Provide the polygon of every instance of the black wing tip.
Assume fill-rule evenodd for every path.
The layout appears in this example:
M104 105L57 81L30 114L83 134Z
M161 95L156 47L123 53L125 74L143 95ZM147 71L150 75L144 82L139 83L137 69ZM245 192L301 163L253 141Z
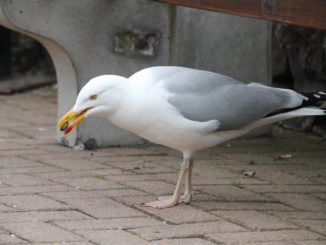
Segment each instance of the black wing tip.
M305 98L303 101L301 106L300 107L314 106L319 107L326 103L326 92L320 91L319 92L315 92L303 93L302 94Z
M304 98L302 101L302 104L296 107L292 108L287 108L278 110L268 114L265 117L273 116L279 114L284 113L295 110L300 108L307 107L315 108L317 107L323 110L325 116L326 114L326 92L318 91L320 92L304 92L300 94L305 97Z

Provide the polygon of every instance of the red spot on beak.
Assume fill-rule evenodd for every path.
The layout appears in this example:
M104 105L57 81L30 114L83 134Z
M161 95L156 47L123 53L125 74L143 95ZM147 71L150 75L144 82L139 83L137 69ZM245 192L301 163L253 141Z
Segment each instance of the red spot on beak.
M64 132L65 137L67 134L68 134L72 131L73 127L69 126L69 128L68 126Z

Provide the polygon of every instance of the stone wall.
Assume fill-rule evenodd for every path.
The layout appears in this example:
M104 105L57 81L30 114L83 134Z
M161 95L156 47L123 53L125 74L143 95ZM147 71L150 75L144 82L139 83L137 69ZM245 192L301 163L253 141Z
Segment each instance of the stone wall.
M273 76L276 84L283 86L292 88L298 91L309 91L326 90L326 31L321 30L277 23L276 22L273 26Z

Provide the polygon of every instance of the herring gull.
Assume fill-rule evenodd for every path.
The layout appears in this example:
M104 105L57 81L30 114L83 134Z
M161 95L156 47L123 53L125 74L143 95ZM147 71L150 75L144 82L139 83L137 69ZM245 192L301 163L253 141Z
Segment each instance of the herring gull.
M321 103L326 101L326 93L321 92L304 95L289 89L273 88L257 83L245 84L226 76L211 72L181 67L165 66L146 68L128 78L114 75L104 75L93 78L82 88L72 109L59 120L58 126L66 135L79 123L85 118L92 116L98 116L105 117L118 127L134 133L154 143L163 145L177 150L183 153L183 159L179 176L174 193L169 199L150 202L143 205L159 208L172 207L180 202L191 203L191 179L193 163L193 156L195 152L241 136L258 127L270 124L278 121L298 117L307 116L326 115L325 111L319 107ZM185 182L185 192L181 195L182 182Z

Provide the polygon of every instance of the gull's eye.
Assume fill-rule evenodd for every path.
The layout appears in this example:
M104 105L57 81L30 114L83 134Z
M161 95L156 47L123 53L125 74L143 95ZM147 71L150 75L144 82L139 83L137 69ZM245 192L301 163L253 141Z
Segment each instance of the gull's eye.
M92 94L89 98L90 100L94 100L97 99L97 95L95 93L93 96Z

